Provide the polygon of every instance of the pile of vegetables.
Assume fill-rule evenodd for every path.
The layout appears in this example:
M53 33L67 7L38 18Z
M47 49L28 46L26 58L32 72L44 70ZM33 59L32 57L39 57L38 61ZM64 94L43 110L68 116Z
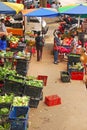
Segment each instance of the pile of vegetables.
M8 77L6 79L20 83L24 83L24 77L22 77L15 75L8 75Z
M10 130L10 123L8 122L6 122L1 125L0 126L0 130Z
M34 87L38 87L43 88L43 81L41 80L34 79L32 80L27 80L25 81L26 85L28 85Z
M76 64L69 65L69 69L82 70L84 67L81 62L77 62Z
M29 96L25 96L21 97L18 96L14 97L14 98L12 106L28 106L30 98Z
M8 68L4 67L0 67L0 80L4 80L4 77L8 74L15 75L16 73L16 71L14 70L9 70Z
M0 111L0 116L3 115L1 116L5 115L8 115L10 111L9 108L1 108Z
M6 104L14 102L13 101L14 95L12 94L8 95L7 94L0 96L0 104L6 103Z

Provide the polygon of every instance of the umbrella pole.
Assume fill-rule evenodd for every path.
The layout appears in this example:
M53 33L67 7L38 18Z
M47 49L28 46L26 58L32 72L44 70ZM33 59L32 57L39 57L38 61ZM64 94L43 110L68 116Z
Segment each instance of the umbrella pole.
M80 15L78 18L78 29L80 26Z
M43 36L43 28L42 24L43 20L41 16L41 26L42 38Z

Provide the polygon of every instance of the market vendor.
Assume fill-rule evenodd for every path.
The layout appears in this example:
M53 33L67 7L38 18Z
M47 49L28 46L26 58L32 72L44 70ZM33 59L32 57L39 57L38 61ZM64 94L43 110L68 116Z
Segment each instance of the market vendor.
M7 36L3 35L0 40L0 50L3 51L1 50L5 51L7 47L7 44L6 37Z
M1 19L1 23L0 32L1 35L8 35L7 30L5 25L5 21L3 16Z

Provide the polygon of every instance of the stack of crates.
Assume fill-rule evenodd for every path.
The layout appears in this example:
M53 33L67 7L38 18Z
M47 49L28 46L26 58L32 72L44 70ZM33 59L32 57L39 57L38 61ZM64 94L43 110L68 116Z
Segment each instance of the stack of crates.
M29 107L19 107L15 106L17 107L12 107L12 108L9 114L9 118L11 126L10 130L28 130L26 129L30 126L28 126L29 112Z
M39 106L39 102L43 97L43 91L42 93L43 85L43 81L37 80L38 79L32 80L28 80L28 78L25 82L25 86L24 95L29 96L30 97L29 106L33 108L37 108L38 104ZM27 85L27 82L30 82L31 84L28 83ZM41 85L38 84L41 82Z
M11 96L11 102L8 101L10 100L5 98L8 96L3 95L1 96L0 97L0 130L6 130L4 129L9 130L10 130L10 123L8 118L10 111L13 98L13 96ZM4 100L3 101L3 99L4 99ZM7 102L6 103L6 101L7 101Z
M17 59L16 69L17 73L22 75L25 76L26 76L28 70L29 64L29 60L25 59Z
M81 69L74 68L71 66L78 65L76 64L81 63L80 58L80 54L78 54L70 53L68 56L67 70L70 74L72 80L83 80L84 72L84 67L79 68Z

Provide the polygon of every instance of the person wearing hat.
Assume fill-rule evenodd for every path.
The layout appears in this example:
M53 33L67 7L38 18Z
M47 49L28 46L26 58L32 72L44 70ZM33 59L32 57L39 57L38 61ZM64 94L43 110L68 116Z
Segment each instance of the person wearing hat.
M54 38L54 43L53 48L54 60L54 64L58 64L59 61L58 60L59 48L60 44L61 46L60 37L61 33L57 30L54 30L54 34L53 32Z

